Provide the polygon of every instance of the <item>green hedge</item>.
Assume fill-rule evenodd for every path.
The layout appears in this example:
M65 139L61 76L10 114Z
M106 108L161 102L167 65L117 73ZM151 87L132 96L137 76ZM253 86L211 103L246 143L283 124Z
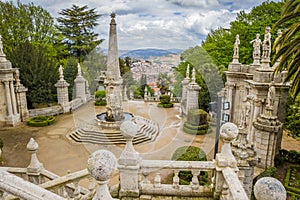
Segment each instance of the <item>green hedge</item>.
M54 123L55 121L55 117L53 116L36 116L31 118L27 121L27 125L30 126L38 127L50 125Z
M173 107L174 105L174 104L170 102L170 103L165 104L159 103L158 102L158 107L169 108Z
M296 172L292 172L291 169L291 165L289 165L287 169L286 178L285 176L285 181L284 185L287 191L289 191L289 194L292 196L296 196L300 197L300 182L299 177L294 177L298 175L296 174L297 170L300 170L300 166L292 166L293 168ZM297 188L293 186L290 185L292 181L297 181L296 186L297 184ZM299 173L300 175L300 172Z
M107 102L105 101L95 101L94 104L96 106L106 106L107 104Z
M164 94L160 96L160 103L158 103L158 107L169 108L173 107L175 105L171 102L170 101L170 96L165 94Z
M166 104L170 103L170 96L165 94L164 94L160 96L160 101L162 104Z
M276 156L274 162L275 160L275 165L280 165L287 161L287 162L294 163L300 163L300 152L298 152L294 150L290 150L290 151L284 149L280 149L282 150L279 150L279 154L277 155Z
M200 125L207 124L208 122L208 113L205 111L201 109L193 109L188 111L187 120L190 124L195 125Z
M173 153L172 160L185 161L207 161L206 153L201 149L199 147L191 146L184 146L179 148ZM189 185L192 180L193 175L192 175L191 171L180 171L178 175L179 177L179 184L182 185ZM198 176L198 180L200 185L207 185L208 183L208 173L202 171Z
M186 121L183 126L183 131L189 134L196 135L203 135L209 132L210 131L209 126L209 124L205 124L197 126L189 123L189 121Z

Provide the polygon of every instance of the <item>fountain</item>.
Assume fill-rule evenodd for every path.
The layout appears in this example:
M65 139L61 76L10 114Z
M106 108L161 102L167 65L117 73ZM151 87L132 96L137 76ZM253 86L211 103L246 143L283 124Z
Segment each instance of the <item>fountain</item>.
M109 35L109 44L107 62L107 71L100 76L98 80L103 82L106 93L106 100L107 104L105 112L96 115L97 125L89 124L73 132L68 136L77 142L82 142L102 144L125 144L126 140L122 135L120 129L121 124L125 121L130 120L137 124L139 128L137 136L133 140L133 144L151 141L155 140L159 132L159 128L158 124L150 120L123 111L122 103L123 99L123 80L120 74L119 63L117 40L117 35L115 17L114 12L111 16Z
M100 126L105 129L115 129L120 130L120 124L125 120L129 120L133 118L133 114L125 112L123 112L122 103L123 98L122 96L123 80L120 74L119 62L118 55L117 34L116 30L115 13L111 13L111 18L109 34L109 45L107 61L107 68L106 75L104 80L104 84L106 93L106 100L107 104L106 108L106 112L96 115L98 121Z

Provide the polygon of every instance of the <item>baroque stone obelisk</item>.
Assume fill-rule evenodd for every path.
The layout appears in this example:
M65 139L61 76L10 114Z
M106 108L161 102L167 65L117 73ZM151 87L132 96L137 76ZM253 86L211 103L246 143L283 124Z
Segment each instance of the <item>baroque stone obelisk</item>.
M122 88L123 80L120 75L119 62L118 52L117 37L116 24L115 17L115 13L112 13L111 16L110 28L109 33L109 45L107 63L106 80L105 78L104 84L106 92L106 99L107 103L106 110L106 120L109 121L119 121L123 119L124 118L122 106Z

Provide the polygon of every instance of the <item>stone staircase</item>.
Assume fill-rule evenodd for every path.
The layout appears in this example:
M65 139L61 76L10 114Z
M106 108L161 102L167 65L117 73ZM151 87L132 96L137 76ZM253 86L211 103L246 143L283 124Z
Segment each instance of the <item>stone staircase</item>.
M98 130L95 130L95 128L83 127L85 128L80 128L76 130L69 134L69 137L76 142L81 143L106 144L104 145L115 144L126 144L126 141L119 130L105 130L107 129L100 130L100 126ZM150 120L140 117L136 117L131 120L133 121L140 126L140 127L136 136L133 140L133 144L137 144L154 141L158 135L159 133L159 128L158 124Z

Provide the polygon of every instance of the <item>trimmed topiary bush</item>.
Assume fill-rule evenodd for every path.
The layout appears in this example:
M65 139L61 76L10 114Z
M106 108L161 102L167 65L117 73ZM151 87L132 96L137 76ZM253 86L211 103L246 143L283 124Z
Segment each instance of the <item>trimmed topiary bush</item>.
M164 94L160 96L160 103L158 103L158 107L169 108L173 107L175 105L171 102L170 101L170 96L165 94Z
M55 117L53 116L36 116L31 118L27 121L27 125L30 126L38 127L50 125L54 123L55 121Z
M195 135L202 135L206 134L209 130L209 116L207 112L201 109L194 109L188 111L187 120L184 124L183 127L183 131L190 134Z
M95 99L94 105L97 106L105 106L107 105L106 98L106 92L103 90L99 90L94 93Z
M184 146L179 148L173 153L172 160L185 161L207 161L206 153L200 148L199 147L191 146ZM191 171L180 171L178 177L179 175L179 184L182 185L189 185L192 180L193 175L192 175ZM202 185L207 185L208 183L208 173L206 172L200 172L200 175L198 175L199 184Z
M187 120L190 124L198 126L199 125L207 124L208 122L208 113L205 111L201 109L193 109L188 111Z

